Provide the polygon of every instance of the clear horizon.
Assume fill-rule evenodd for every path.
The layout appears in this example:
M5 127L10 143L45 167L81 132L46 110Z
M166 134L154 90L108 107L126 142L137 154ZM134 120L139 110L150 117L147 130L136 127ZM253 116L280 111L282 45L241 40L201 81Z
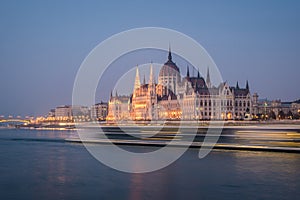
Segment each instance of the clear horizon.
M0 78L1 100L0 115L35 115L43 115L56 106L71 103L73 83L78 69L86 56L98 44L112 35L129 29L141 27L162 27L177 30L193 38L205 48L217 65L224 79L234 86L238 80L241 87L245 85L245 80L249 80L251 93L257 92L261 98L278 99L285 101L293 101L300 98L299 90L300 58L300 22L300 1L251 1L247 2L235 1L197 1L188 3L179 1L169 2L154 1L148 2L133 1L129 2L103 1L74 2L68 1L28 1L24 2L2 1L0 5L0 22L1 26L0 39ZM166 62L166 53L160 55L152 54L138 60L131 61L134 65L148 63L152 60L161 63ZM111 87L102 92L100 96L109 96ZM183 74L185 66L179 65Z

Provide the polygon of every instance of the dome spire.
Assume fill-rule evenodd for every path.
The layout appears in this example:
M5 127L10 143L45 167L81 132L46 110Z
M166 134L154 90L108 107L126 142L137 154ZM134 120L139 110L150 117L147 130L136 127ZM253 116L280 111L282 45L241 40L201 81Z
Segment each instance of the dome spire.
M170 42L169 44L169 49L168 60L171 61L172 61L171 48Z

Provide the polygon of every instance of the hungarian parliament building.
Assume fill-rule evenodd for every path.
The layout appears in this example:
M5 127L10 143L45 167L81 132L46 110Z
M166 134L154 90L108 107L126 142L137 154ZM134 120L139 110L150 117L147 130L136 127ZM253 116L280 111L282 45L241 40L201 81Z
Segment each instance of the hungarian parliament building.
M138 66L136 69L136 73L133 92L130 96L118 95L111 95L108 104L108 114L106 118L107 121L148 120L215 120L244 119L250 116L254 112L253 105L257 104L257 94L251 96L248 81L246 81L245 87L240 87L238 82L235 87L229 86L227 82L224 82L215 87L211 82L209 68L207 70L206 79L203 78L198 71L197 76L191 76L188 66L186 76L182 78L178 67L172 60L172 55L169 49L167 62L160 69L157 84L155 79L152 64L150 66L150 75L148 83L140 81L140 76Z

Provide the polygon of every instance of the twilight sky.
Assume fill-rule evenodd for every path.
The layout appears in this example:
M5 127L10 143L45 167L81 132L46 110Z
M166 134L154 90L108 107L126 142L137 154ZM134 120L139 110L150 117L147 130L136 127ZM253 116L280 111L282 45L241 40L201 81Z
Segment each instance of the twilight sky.
M44 115L50 109L63 104L71 104L72 89L75 76L80 65L89 52L98 44L112 35L129 29L141 27L162 27L177 30L193 38L203 46L215 61L224 79L234 86L238 80L243 87L248 78L252 93L257 92L261 98L289 100L294 100L300 98L299 88L300 60L300 1L210 1L139 1L55 1L0 1L0 115ZM164 53L154 59L162 63L167 59ZM109 96L109 90L104 92Z

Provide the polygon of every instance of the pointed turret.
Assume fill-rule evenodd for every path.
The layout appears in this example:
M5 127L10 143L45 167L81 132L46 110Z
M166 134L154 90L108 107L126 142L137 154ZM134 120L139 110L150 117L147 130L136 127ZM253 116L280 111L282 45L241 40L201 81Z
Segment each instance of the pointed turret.
M110 96L110 100L112 100L113 94L112 96L112 91L111 89Z
M150 75L149 80L148 91L152 99L156 94L155 79L153 73L153 67L151 62L150 69ZM152 100L154 100L153 98Z
M138 66L136 68L136 73L135 80L134 89L138 89L140 86L140 80Z
M155 106L157 102L156 95L155 79L153 73L153 68L152 63L151 61L150 68L150 73L148 87L148 94L149 102L147 103L148 111L148 119L151 119L156 118L154 106L155 103Z
M246 82L246 89L249 90L249 88L248 79Z
M240 89L239 86L238 80L236 84L236 89Z
M151 85L156 83L154 83L155 79L154 81L153 71L153 67L151 62L150 68L150 72L149 83Z
M207 72L206 83L208 88L212 87L211 86L210 75L209 71L209 67L207 68Z
M146 83L145 75L144 73L143 81L143 85L147 84Z
M185 76L190 77L189 68L188 64L187 67L187 75Z
M200 77L200 73L198 68L197 78L199 79Z
M192 77L195 77L194 73L195 71L194 67L192 67L193 71L192 72Z

